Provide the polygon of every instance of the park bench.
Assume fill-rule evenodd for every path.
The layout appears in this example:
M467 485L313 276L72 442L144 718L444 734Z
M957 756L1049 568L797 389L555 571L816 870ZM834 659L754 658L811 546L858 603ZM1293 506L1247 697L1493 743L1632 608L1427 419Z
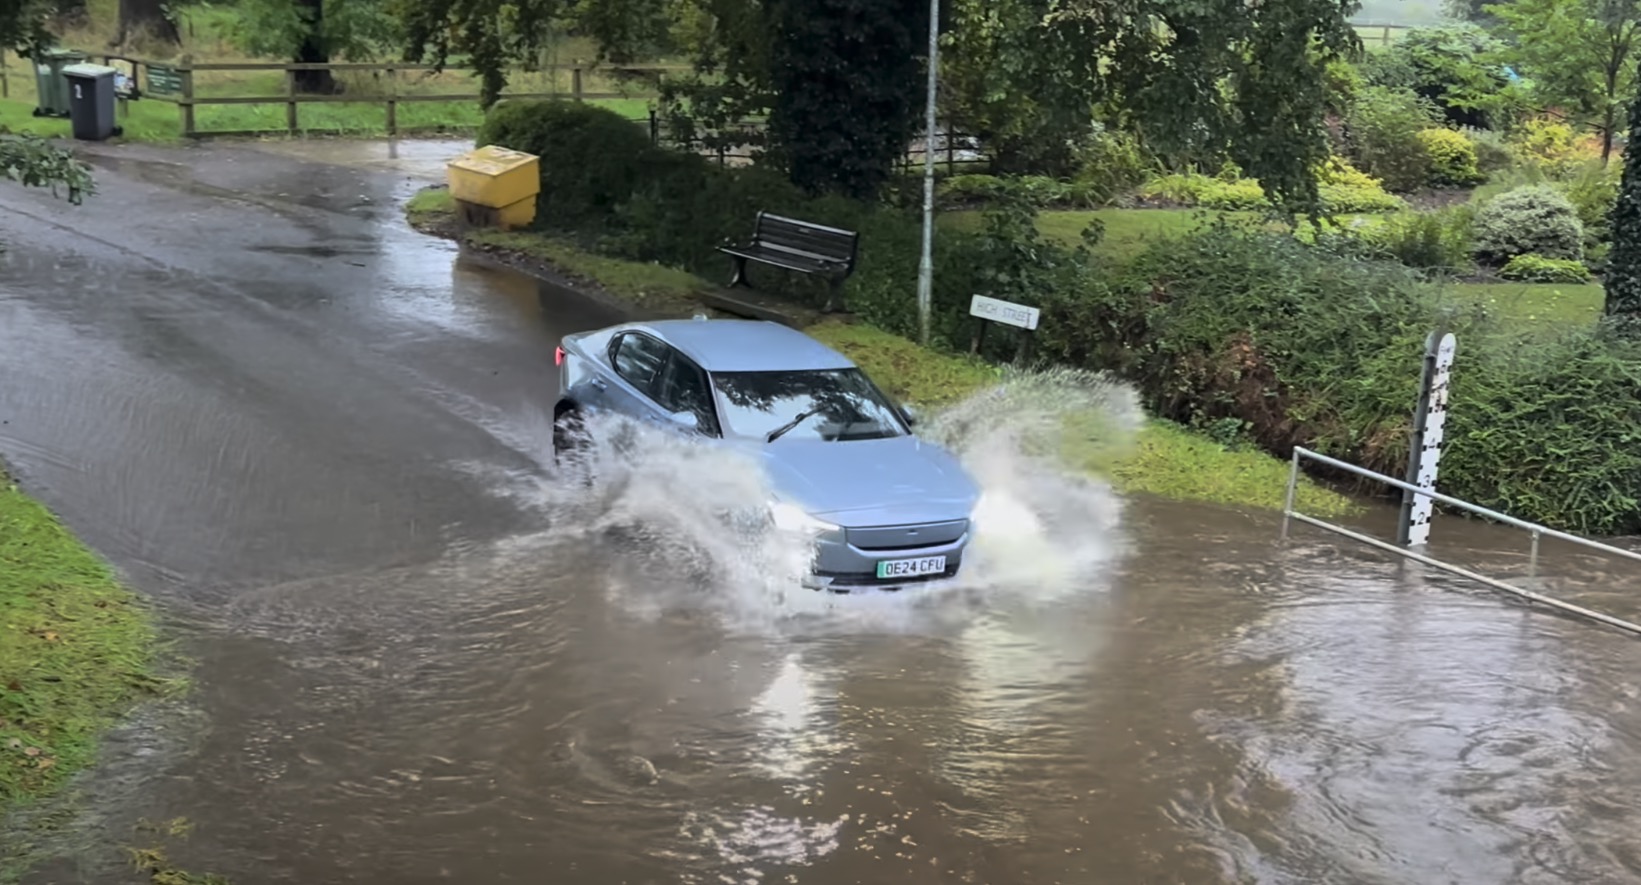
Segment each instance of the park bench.
M749 285L746 276L747 261L753 261L799 273L818 275L828 280L829 292L824 311L829 313L840 308L842 283L853 271L856 259L858 238L857 233L759 211L756 217L754 234L750 242L741 245L727 244L717 250L735 258L735 273L728 286Z

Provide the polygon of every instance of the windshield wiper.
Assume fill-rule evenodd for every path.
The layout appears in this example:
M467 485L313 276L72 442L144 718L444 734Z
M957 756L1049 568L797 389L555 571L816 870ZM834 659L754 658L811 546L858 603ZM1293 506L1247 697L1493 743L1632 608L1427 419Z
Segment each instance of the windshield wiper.
M803 411L789 422L771 431L766 437L766 443L772 443L780 437L795 428L808 418L818 413L821 409L817 407Z

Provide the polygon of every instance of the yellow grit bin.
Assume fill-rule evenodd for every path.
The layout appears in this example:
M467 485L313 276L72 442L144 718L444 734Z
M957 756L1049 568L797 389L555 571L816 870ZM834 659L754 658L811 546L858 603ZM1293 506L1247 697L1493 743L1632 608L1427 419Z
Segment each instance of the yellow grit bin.
M496 145L488 145L463 154L447 163L447 180L452 197L461 204L495 210L491 212L463 214L480 214L494 218L496 225L506 230L526 226L533 221L536 211L536 198L540 190L539 157Z

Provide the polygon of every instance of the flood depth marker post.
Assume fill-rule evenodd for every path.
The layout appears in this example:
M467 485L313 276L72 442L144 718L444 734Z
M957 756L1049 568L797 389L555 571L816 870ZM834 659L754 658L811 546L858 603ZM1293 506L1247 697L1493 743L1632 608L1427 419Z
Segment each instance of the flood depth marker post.
M1425 491L1434 493L1449 398L1450 371L1456 351L1456 337L1439 329L1427 336L1419 400L1411 439L1406 481ZM1422 546L1427 542L1430 529L1429 521L1433 511L1433 498L1404 489L1398 528L1398 544L1405 546Z

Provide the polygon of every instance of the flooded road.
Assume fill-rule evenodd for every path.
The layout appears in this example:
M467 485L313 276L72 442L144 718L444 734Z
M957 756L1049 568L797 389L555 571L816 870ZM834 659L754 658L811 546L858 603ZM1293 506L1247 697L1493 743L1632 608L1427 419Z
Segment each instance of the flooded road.
M127 731L90 787L87 818L31 882L118 882L131 821L188 816L195 831L169 851L178 864L248 883L562 882L566 883L1641 882L1641 641L1536 609L1303 528L1282 546L1277 516L1140 499L1006 469L998 479L1046 528L991 550L989 584L892 597L834 598L773 593L754 562L713 554L679 569L676 548L644 534L586 530L543 466L555 338L620 317L526 277L475 262L404 227L396 203L439 171L430 151L395 160L348 144L317 148L99 149L99 194L78 210L11 188L0 199L0 450L26 483L160 603L198 664L196 714ZM1625 618L1641 618L1641 580L1628 567L1546 546L1544 590ZM667 473L664 460L617 505L661 521L727 485L700 461ZM1434 551L1495 575L1524 571L1526 538L1438 518ZM1387 537L1388 513L1363 523Z

